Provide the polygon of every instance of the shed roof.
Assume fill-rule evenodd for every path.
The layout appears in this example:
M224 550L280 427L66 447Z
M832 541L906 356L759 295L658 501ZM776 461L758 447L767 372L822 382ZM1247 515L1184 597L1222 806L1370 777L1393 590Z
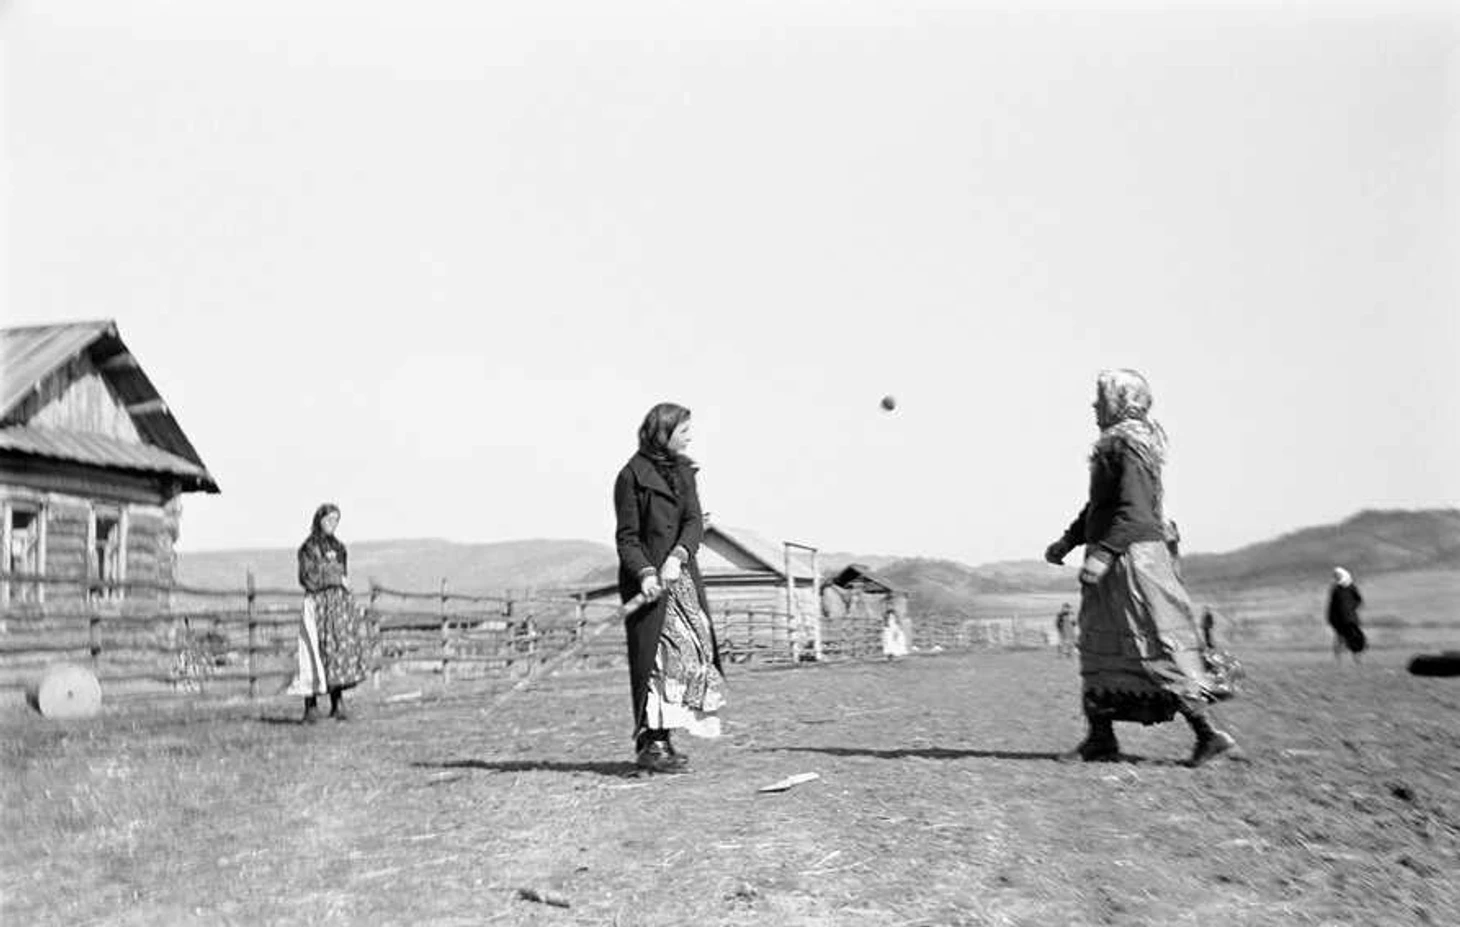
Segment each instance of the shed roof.
M890 593L897 591L892 585L884 579L871 572L867 566L859 563L850 563L834 576L830 581L832 585L846 587L857 586L874 589L879 592Z
M740 572L747 569L770 572L784 580L786 573L784 547L754 532L742 528L725 526L715 523L707 527L699 561L702 571L707 574L722 572ZM806 553L798 551L791 557L791 571L794 577L809 579L814 575ZM727 569L718 569L719 565L714 558L703 553L706 546L713 554L722 545L731 547L731 555L723 558L731 562ZM734 552L744 555L735 558Z
M3 448L21 453L111 467L169 473L183 478L188 489L218 492L217 484L146 374L124 344L113 319L0 328L0 431L6 435ZM81 432L26 427L20 410L27 397L52 375L85 353L121 400L144 443L138 445Z

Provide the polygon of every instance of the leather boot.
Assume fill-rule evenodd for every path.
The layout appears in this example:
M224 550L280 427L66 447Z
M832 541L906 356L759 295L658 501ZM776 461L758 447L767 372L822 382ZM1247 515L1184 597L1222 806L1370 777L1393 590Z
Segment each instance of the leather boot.
M305 697L305 704L304 713L300 723L307 724L315 724L319 722L318 706L318 702L317 698L313 696Z
M1180 710L1195 734L1196 740L1188 765L1195 768L1237 749L1237 743L1231 735L1214 727L1203 704L1184 703Z
M1119 745L1114 732L1113 724L1109 719L1095 718L1087 718L1088 731L1085 739L1073 749L1056 757L1061 762L1107 762L1119 759L1120 754Z

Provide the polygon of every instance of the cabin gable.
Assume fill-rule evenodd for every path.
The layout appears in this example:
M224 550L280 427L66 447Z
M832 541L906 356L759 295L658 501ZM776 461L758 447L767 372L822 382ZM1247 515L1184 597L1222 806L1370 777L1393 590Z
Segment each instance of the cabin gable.
M115 390L86 354L74 358L42 381L32 395L23 401L15 416L18 422L37 427L96 434L133 444L144 443L130 413Z

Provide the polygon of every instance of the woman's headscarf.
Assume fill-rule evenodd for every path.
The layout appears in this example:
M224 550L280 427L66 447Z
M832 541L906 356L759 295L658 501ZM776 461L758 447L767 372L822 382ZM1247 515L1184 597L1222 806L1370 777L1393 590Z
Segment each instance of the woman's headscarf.
M684 455L673 452L669 449L669 441L675 430L692 416L689 409L674 403L665 402L657 404L648 411L639 429L639 453L648 459L674 492L679 492L677 472L681 466L693 466L693 462Z
M1167 456L1167 439L1163 427L1148 414L1153 403L1152 391L1144 376L1132 369L1102 370L1097 379L1097 393L1101 416L1101 434L1095 445L1095 452L1111 449L1118 443L1125 444L1154 473L1159 474Z
M1338 586L1350 586L1353 582L1352 577L1349 571L1342 567L1335 567L1333 571L1335 581Z

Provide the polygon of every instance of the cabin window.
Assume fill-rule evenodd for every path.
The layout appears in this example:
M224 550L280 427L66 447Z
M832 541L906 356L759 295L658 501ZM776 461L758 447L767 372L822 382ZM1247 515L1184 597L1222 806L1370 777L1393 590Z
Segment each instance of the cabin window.
M4 534L0 541L0 568L9 573L39 574L43 572L42 509L36 504L9 502L3 506L3 520L0 524ZM37 602L42 600L42 584L33 582L0 582L0 601L6 604Z
M125 521L123 510L113 507L97 507L93 510L91 555L92 575L98 582L92 589L93 598L121 600L124 590L119 587L111 587L103 584L123 581L125 577L124 572Z

